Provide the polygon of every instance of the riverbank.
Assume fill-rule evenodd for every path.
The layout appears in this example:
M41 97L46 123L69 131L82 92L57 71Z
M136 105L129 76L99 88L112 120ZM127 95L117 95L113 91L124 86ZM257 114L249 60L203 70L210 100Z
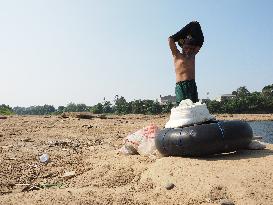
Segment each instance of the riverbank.
M218 120L237 120L254 121L273 121L273 114L217 114L215 115Z
M143 115L109 116L98 116L88 119L83 119L75 115L67 116L10 116L6 119L0 120L0 204L184 204L207 204L220 204L222 200L228 200L238 205L253 204L271 204L273 199L273 145L267 145L267 149L255 151L246 150L234 153L202 158L192 158L131 155L127 156L119 154L118 150L122 145L125 136L149 124L153 123L163 128L170 115L151 116ZM230 116L216 115L217 119L228 119L253 120L264 119L271 120L270 116L264 115L260 116L254 115L242 118L246 115L236 115ZM45 164L40 162L38 157L47 152L50 160ZM166 189L167 184L173 184L170 190Z

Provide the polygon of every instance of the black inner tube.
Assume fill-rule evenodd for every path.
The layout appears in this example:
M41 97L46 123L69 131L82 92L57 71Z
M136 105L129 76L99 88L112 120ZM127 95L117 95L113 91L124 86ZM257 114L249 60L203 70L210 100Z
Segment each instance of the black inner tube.
M241 121L220 121L212 120L200 124L196 124L182 127L178 128L167 128L162 130L157 136L155 140L156 147L161 154L168 156L202 156L220 153L229 152L235 151L240 149L244 149L248 146L251 141L253 137L253 133L251 128L247 122Z

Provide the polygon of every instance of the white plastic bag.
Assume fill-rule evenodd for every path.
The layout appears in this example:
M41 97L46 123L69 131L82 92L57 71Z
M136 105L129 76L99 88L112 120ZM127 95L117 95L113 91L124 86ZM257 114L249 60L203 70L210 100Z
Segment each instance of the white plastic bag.
M152 154L156 151L155 142L155 138L158 133L159 133L160 129L155 125L152 124L139 130L132 134L129 134L124 140L124 144L122 148L120 150L121 153L126 154L133 154L148 155Z
M266 148L266 144L257 140L252 140L250 144L248 145L248 149L253 150L261 150Z

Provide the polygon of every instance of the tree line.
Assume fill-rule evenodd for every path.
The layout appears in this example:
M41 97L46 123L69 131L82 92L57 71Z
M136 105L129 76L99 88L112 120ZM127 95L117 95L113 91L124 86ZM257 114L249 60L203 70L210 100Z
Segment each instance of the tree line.
M11 108L10 106L4 104L0 105L0 114L8 115L12 114L23 115L42 115L57 114L61 114L67 112L91 112L95 114L153 114L168 113L174 105L172 103L168 103L162 106L158 101L148 100L136 100L128 102L126 100L123 96L116 95L114 101L114 105L109 101L105 101L97 104L93 106L88 106L84 104L80 104L70 103L66 106L60 106L57 108L51 105L36 106L24 107L15 107Z
M80 104L70 103L66 106L60 106L57 108L51 105L36 106L24 107L11 107L4 104L0 105L0 114L5 115L17 114L20 115L41 115L60 114L66 112L91 112L95 114L154 114L158 114L169 113L175 104L169 103L165 104L161 104L157 101L151 100L135 100L128 102L126 100L123 96L116 95L113 104L109 101L104 101L93 106L88 106L84 104ZM207 99L205 102L211 114L212 113L273 113L273 84L264 87L261 92L249 92L245 86L239 88L231 93L235 96L234 97L220 101L212 100Z
M236 96L233 98L224 100L219 102L214 100L215 101L210 101L206 104L208 108L211 113L228 113L232 114L236 113L241 114L256 114L273 113L273 84L264 87L261 92L249 92L245 86L241 87L231 93Z

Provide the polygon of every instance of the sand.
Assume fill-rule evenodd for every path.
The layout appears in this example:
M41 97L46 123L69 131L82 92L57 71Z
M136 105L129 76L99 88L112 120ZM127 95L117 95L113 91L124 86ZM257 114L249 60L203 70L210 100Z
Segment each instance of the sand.
M86 119L80 119L72 116L65 118L58 116L14 116L0 120L0 204L184 204L220 204L225 201L236 204L267 204L273 204L273 145L267 145L267 149L255 151L246 150L228 154L203 158L167 157L156 156L122 155L118 151L122 145L122 141L125 136L153 122L162 128L168 119L168 115L155 116L135 115L109 116L105 119L98 118ZM217 115L217 119L244 119L251 120L255 117L261 120L273 120L272 115ZM46 152L51 157L47 164L39 162L39 156ZM165 188L169 183L175 185L169 190Z

